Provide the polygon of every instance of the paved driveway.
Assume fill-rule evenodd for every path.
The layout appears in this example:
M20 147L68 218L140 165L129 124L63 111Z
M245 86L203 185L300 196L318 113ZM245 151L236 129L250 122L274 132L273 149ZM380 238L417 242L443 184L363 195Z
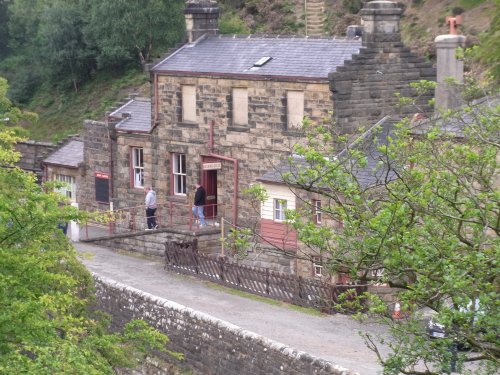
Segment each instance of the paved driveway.
M207 282L188 276L180 275L164 270L160 261L115 252L109 249L86 243L74 243L79 253L86 253L81 260L90 271L152 294L205 313L271 339L363 374L374 375L381 371L381 366L377 363L375 355L366 347L358 332L365 331L383 333L383 327L375 324L361 324L347 316L339 315L328 315L316 316L293 310L285 306L277 306L227 293L212 286Z

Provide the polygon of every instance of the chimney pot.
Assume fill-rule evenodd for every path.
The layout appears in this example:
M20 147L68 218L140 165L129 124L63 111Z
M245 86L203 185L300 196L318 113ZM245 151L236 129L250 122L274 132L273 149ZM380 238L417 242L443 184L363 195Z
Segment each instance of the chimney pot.
M392 1L371 1L365 5L365 6L360 12L362 20L363 32L362 43L364 47L386 47L384 46L400 43L401 39L399 25L400 18L403 11L398 5L398 4Z
M219 9L217 1L211 0L188 0L186 3L186 7L184 11L186 26L186 35L188 43L192 43L205 34L212 34L214 35L218 33L218 25Z

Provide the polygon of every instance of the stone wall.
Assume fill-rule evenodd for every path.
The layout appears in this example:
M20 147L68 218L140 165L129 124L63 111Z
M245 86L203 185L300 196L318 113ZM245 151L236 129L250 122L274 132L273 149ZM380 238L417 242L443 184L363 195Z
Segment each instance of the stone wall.
M32 140L28 141L18 142L15 146L16 151L20 153L21 155L20 159L16 165L20 168L26 171L34 172L37 176L39 181L42 181L43 173L41 163L44 158L57 149L56 148L60 145L49 142L30 141Z
M224 79L209 77L186 77L158 76L159 124L153 134L153 152L154 185L160 198L170 196L171 153L184 153L187 158L187 186L189 191L200 178L201 158L210 154L209 141L211 136L209 122L214 119L215 123L213 135L214 145L213 153L238 160L238 187L239 191L238 216L243 220L255 214L248 204L242 199L241 192L276 164L281 156L290 151L290 146L302 140L301 135L297 130L287 129L287 108L286 104L287 90L295 90L304 91L304 114L314 121L320 121L327 117L333 106L327 81L309 82L290 82ZM218 159L222 164L222 169L217 171L218 204L233 205L233 188L234 167L231 161ZM234 87L248 87L248 126L236 126L232 124L232 91ZM197 123L181 123L181 86L185 84L195 85L197 89ZM182 203L188 202L189 198L180 198Z
M135 188L131 180L131 155L133 147L143 148L144 174L144 180L145 186L151 185L156 189L153 179L153 173L152 166L153 164L152 155L155 151L151 149L150 134L129 134L125 135L119 134L117 138L116 145L114 173L114 196L115 208L125 208L139 206L144 206L145 192L144 188ZM162 199L159 203L164 203L164 200Z
M314 374L329 374L348 375L354 373L342 367L304 353L231 324L173 302L160 298L105 278L95 276L97 301L98 308L113 315L113 328L119 328L132 319L143 319L152 326L167 334L170 338L169 349L183 353L185 357L184 365L189 367L196 373L207 375L263 375L284 374L291 375Z
M81 242L91 242L103 246L109 247L115 250L122 250L139 253L150 256L163 257L165 250L165 243L168 241L191 241L197 238L198 244L198 249L201 253L208 254L218 254L221 248L220 243L220 232L215 229L206 229L201 232L194 232L172 229L161 229L153 232L148 232L120 234L86 240Z
M84 122L85 130L83 139L84 141L84 165L85 175L81 178L81 183L78 187L80 193L78 201L81 210L109 209L109 205L96 202L95 195L95 172L100 172L112 175L110 159L110 139L107 125L103 122L87 120ZM110 194L112 190L110 186Z
M386 115L405 116L410 116L417 112L425 112L429 113L433 110L427 103L433 96L432 92L418 99L417 103L420 109L414 106L408 106L398 111L398 99L395 94L399 93L404 96L417 97L416 92L409 87L409 83L420 80L426 80L435 81L435 70L432 65L400 44L390 48L379 49L375 48L361 48L359 55L355 55L334 73L330 73L331 85L335 106L335 112L337 123L343 132L351 133L362 127L366 128L374 124Z
M331 88L335 105L335 112L338 126L346 133L352 133L362 127L366 128L374 124L386 115L407 116L411 117L415 112L422 112L430 114L432 110L427 101L433 97L433 91L419 98L419 94L409 87L409 83L421 80L436 81L436 71L429 62L413 53L401 43L399 23L402 10L398 3L390 1L373 1L365 4L360 13L363 25L362 48L358 55L353 55L351 60L347 61L333 73L329 75ZM398 99L396 93L417 99L415 105L398 108Z

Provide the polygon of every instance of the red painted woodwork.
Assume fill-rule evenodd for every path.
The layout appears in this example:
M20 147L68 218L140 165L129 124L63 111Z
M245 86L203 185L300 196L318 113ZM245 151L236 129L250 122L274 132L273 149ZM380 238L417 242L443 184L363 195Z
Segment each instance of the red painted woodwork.
M206 204L204 212L206 218L212 218L216 217L217 213L217 170L209 170L203 172L202 184L206 191Z
M269 219L261 219L261 235L265 241L270 243L281 248L288 249L297 249L297 233L289 228L285 223L279 222L274 221Z

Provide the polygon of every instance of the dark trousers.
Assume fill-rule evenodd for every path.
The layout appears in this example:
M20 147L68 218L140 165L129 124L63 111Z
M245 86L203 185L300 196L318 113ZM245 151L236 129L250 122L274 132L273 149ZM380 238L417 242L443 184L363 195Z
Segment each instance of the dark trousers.
M148 208L146 209L147 225L149 229L153 229L156 225L156 220L155 216L156 208Z

